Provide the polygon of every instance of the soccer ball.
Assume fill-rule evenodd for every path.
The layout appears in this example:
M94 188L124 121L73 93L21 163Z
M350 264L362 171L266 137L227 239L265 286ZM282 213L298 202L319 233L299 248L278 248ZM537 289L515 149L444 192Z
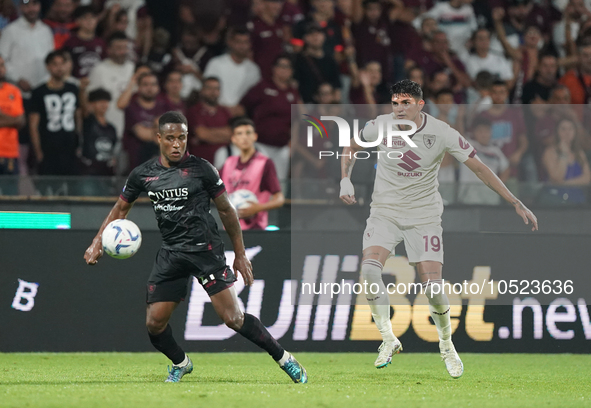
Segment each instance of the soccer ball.
M229 199L236 209L241 209L249 207L252 204L249 202L254 202L258 203L258 200L256 196L252 191L244 189L239 189L241 190L237 190L230 194Z
M117 219L108 224L102 234L102 243L104 252L114 258L119 259L125 259L134 255L141 246L142 238L140 230L136 224L129 220L125 219Z

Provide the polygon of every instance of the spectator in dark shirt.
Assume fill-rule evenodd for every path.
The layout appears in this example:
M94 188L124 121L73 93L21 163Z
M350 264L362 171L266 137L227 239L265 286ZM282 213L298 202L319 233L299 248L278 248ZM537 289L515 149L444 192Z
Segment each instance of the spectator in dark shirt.
M97 17L91 6L84 6L76 9L74 13L74 18L78 28L77 32L74 34L65 42L63 47L70 52L73 62L73 70L72 74L75 78L79 78L87 77L92 69L106 56L106 42L101 38L96 36L95 32L97 24Z
M173 62L174 68L183 74L183 89L182 94L183 98L187 98L193 90L199 90L202 86L201 81L206 65L213 56L206 46L202 45L198 34L195 30L186 29L182 32L180 43L172 50Z
M109 92L100 88L89 93L88 97L89 109L84 119L83 124L82 160L83 166L82 173L86 175L108 176L113 175L114 159L115 150L117 143L117 136L115 127L106 120L106 114L111 100L111 96Z
M169 48L170 38L170 33L163 28L160 27L156 29L155 28L152 42L152 46L147 56L142 61L161 79L171 70L172 62L172 55Z
M356 53L356 62L359 67L363 67L371 61L376 61L380 64L383 78L390 82L393 74L393 66L389 25L388 19L383 16L383 8L380 0L365 0L363 3L363 9L359 11L360 2L355 0L354 5L353 22L351 25L351 32L355 41Z
M166 77L164 85L164 92L159 95L159 98L163 100L166 106L166 111L179 111L185 115L187 107L183 99L181 98L182 84L182 73L178 71L170 71Z
M159 153L156 138L157 128L156 124L159 116L166 112L165 104L156 98L160 91L157 77L152 73L144 73L137 78L138 89L137 94L131 98L131 101L125 110L125 131L123 141L123 145L129 156L129 164L132 169Z
M58 50L50 53L46 58L46 67L50 74L50 80L34 90L31 99L31 110L29 116L29 126L32 143L39 167L39 175L74 175L78 173L76 151L79 146L78 133L81 119L79 108L78 87L65 81L67 73L66 51Z
M340 92L341 84L338 65L333 57L325 52L323 47L325 40L325 35L323 30L318 24L310 23L307 27L304 37L305 45L304 49L298 56L295 63L295 71L294 76L298 81L300 94L305 103L312 103L314 94L319 85L324 82L328 82L332 84L337 95L337 100L340 100Z
M310 24L315 24L320 27L325 36L325 40L322 45L325 53L332 57L336 53L343 52L343 39L341 27L344 23L344 16L340 16L337 21L337 14L335 10L335 5L333 0L311 0L312 12L304 19L300 21L294 26L293 33L293 37L291 41L296 51L301 50L306 44L306 35Z
M385 88L380 86L382 83L382 69L378 61L369 61L362 69L358 70L356 66L350 69L352 80L349 98L352 104L389 104L390 100L389 92Z
M432 35L431 46L432 51L419 54L415 57L415 63L423 69L427 76L430 76L436 72L440 71L444 71L449 74L451 81L451 86L455 95L455 103L464 103L462 92L471 85L471 81L462 62L458 58L457 56L450 51L446 34L441 31L437 31Z
M187 116L190 131L189 148L191 153L203 158L212 163L214 162L214 157L216 150L229 144L231 136L231 130L228 122L232 116L230 110L219 104L219 100L221 92L221 85L219 79L212 77L204 78L203 87L200 93L200 102L189 109Z
M422 87L426 86L425 85L425 74L422 68L418 67L412 67L412 68L408 70L408 73L407 77L412 81L417 83Z
M263 0L261 5L256 10L256 16L246 25L251 34L251 38L254 62L260 67L262 78L269 78L272 73L272 69L275 58L283 52L286 33L284 29L285 23L280 17L283 5L283 0Z
M271 80L263 80L249 91L242 100L240 104L245 108L259 130L257 147L261 152L274 161L280 179L286 179L289 172L289 161L290 153L289 144L291 137L291 113L292 105L300 102L299 94L293 83L293 68L290 58L284 55L276 58L273 67Z

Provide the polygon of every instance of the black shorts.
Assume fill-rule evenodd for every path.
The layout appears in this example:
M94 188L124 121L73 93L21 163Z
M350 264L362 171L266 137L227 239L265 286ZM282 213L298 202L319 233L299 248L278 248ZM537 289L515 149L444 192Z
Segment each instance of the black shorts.
M226 263L223 244L210 250L199 252L181 252L161 248L157 253L154 265L147 284L147 295L146 302L151 303L168 301L179 302L186 298L188 285L191 276L195 276L203 287L210 297L233 285L236 280L234 273Z

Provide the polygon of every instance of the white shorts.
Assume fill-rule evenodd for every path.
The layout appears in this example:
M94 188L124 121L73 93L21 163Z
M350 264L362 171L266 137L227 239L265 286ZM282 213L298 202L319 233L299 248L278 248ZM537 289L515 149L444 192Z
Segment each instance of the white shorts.
M401 224L393 219L385 217L373 211L368 219L363 238L363 250L372 246L380 246L390 251L391 255L394 255L396 246L403 240L409 262L413 266L417 263L423 261L436 261L443 264L443 254L442 231L441 223L439 217L429 220L424 223L418 223L416 222L412 225Z

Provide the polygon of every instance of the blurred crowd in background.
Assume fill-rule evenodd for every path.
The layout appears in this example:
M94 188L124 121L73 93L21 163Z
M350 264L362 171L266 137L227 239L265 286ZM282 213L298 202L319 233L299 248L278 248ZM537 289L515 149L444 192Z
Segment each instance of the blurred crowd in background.
M231 119L246 116L253 120L258 134L257 150L273 159L279 178L335 177L309 148L291 137L297 117L292 118L292 104L302 104L298 112L313 115L344 114L343 106L360 105L354 115L368 119L389 111L389 84L407 78L422 84L427 113L447 122L471 140L482 158L505 182L546 182L559 187L558 196L568 195L571 202L585 201L583 186L591 184L588 157L591 153L591 113L586 106L591 100L591 0L165 0L0 0L0 175L127 175L130 169L157 154L157 118L169 109L182 111L189 121L189 151L221 167L227 157L238 152L231 144ZM472 174L446 154L439 176L442 183L477 181Z

